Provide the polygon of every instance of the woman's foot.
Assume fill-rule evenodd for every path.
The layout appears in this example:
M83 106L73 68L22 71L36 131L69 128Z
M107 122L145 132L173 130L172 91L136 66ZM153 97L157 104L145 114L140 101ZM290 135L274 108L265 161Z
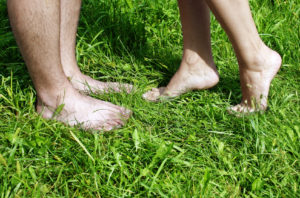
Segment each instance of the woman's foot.
M70 85L69 87L64 89L59 92L56 91L55 94L51 94L51 91L39 97L37 103L37 112L41 114L44 118L49 119L54 119L62 122L71 126L78 125L86 130L91 129L108 131L123 126L125 122L129 117L131 113L131 111L119 106L114 105L114 104L99 100L83 95L78 92Z
M150 101L156 101L160 99L160 98L164 98L175 97L192 90L198 90L207 89L212 87L216 85L219 81L219 75L216 68L215 64L213 62L208 64L198 57L198 55L194 55L187 57L183 57L180 68L179 69L172 78L167 86L167 87L154 88L144 94L143 93L143 98Z
M249 113L258 111L262 111L266 110L267 106L267 100L270 86L271 82L276 75L281 66L282 61L280 55L276 52L265 46L264 46L259 54L251 64L247 65L240 66L240 78L242 93L242 99L241 103L228 109L230 113Z

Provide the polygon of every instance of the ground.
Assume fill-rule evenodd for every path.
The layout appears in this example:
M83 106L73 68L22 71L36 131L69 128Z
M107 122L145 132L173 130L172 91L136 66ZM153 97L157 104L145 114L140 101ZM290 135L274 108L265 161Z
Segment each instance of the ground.
M96 94L92 96L133 110L133 116L124 127L111 132L101 133L94 131L85 132L79 128L69 127L57 122L44 120L35 113L35 91L12 35L7 16L6 1L0 0L0 178L0 197L7 197L172 197L295 197L299 192L300 177L299 172L300 107L299 58L299 13L300 7L296 0L286 1L250 1L255 21L262 38L268 46L278 51L283 58L283 65L271 87L269 99L269 107L265 114L258 113L245 117L238 117L228 114L226 108L239 102L241 98L237 63L231 46L224 32L212 16L212 39L214 58L220 74L220 83L213 89L188 93L174 99L155 103L144 101L141 94L154 87L166 85L180 63L182 47L181 29L176 1L162 0L158 1L116 0L109 1L99 0L84 0L78 33L77 54L79 65L83 72L99 80L132 83L137 89L132 93Z

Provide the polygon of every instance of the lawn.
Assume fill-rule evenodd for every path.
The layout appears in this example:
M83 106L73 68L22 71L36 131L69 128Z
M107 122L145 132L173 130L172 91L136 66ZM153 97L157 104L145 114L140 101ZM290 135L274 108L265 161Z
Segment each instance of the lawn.
M132 83L138 89L130 94L120 93L97 95L92 96L133 110L133 114L126 125L121 129L106 133L86 132L78 128L69 127L55 121L45 121L35 111L35 91L12 34L7 16L6 1L0 0L0 193L0 198L13 197L292 197L299 197L300 171L300 80L299 0L270 0L250 1L255 21L262 38L270 47L278 51L283 57L283 66L271 86L268 111L264 114L255 114L245 117L236 117L227 113L226 108L239 102L241 98L239 83L238 65L228 38L213 16L211 25L212 29L212 43L214 58L221 76L220 83L213 89L188 93L172 100L155 103L148 102L142 99L142 94L153 87L166 84L179 66L182 53L182 36L176 0L88 0L84 0L81 15L77 39L77 57L79 65L83 72L99 80Z

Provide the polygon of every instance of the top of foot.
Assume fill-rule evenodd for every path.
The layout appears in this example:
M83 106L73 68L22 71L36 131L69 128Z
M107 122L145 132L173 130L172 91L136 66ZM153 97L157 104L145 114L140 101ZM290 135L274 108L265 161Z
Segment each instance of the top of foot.
M125 122L129 117L132 112L122 107L103 101L98 100L81 94L74 90L66 90L64 95L57 100L58 101L56 105L49 105L49 102L45 101L38 100L37 109L38 113L41 113L44 118L50 119L54 119L62 122L71 126L78 125L82 128L86 130L92 129L97 130L101 130L108 131L123 126ZM61 106L61 108L58 112L58 110Z
M192 90L201 90L210 88L216 85L219 81L219 75L216 68L214 64L208 65L199 59L199 60L190 64L183 60L179 69L172 78L167 86L167 87L154 88L144 94L143 93L143 98L149 101L157 101L162 98L170 98L175 97Z
M131 93L129 92L133 91L133 86L129 84L125 83L111 82L102 82L94 79L86 75L80 74L78 75L76 75L69 78L71 83L73 86L75 88L81 92L88 93L103 93L116 92L120 92L124 91L128 93Z

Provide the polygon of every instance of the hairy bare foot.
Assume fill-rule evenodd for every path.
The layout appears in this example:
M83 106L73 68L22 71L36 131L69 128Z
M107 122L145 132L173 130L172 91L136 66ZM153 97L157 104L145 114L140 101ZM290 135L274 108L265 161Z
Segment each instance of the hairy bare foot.
M128 93L129 93L133 90L133 86L129 84L124 83L112 82L102 82L94 79L86 75L84 75L80 73L71 77L69 77L69 79L74 88L82 92L87 93L95 93L114 92L119 92L124 91Z
M242 93L242 102L239 104L228 109L230 113L250 113L258 111L262 111L266 110L267 106L267 100L270 86L271 82L277 73L281 66L282 61L280 55L276 52L266 47L264 47L263 51L253 65L240 67L240 77Z
M192 90L198 90L207 89L212 87L216 85L219 81L219 75L215 66L214 63L209 65L197 57L193 57L188 59L183 58L181 65L179 69L172 78L167 86L167 87L154 88L144 94L143 93L143 98L150 101L156 101L162 98L166 98L175 97Z
M44 97L44 100L38 99L37 106L37 112L41 114L44 118L49 119L54 119L62 122L71 126L78 125L86 130L91 129L108 131L117 128L121 127L124 123L129 117L131 113L131 111L119 106L83 95L78 92L73 88L68 88L63 91L60 95Z

